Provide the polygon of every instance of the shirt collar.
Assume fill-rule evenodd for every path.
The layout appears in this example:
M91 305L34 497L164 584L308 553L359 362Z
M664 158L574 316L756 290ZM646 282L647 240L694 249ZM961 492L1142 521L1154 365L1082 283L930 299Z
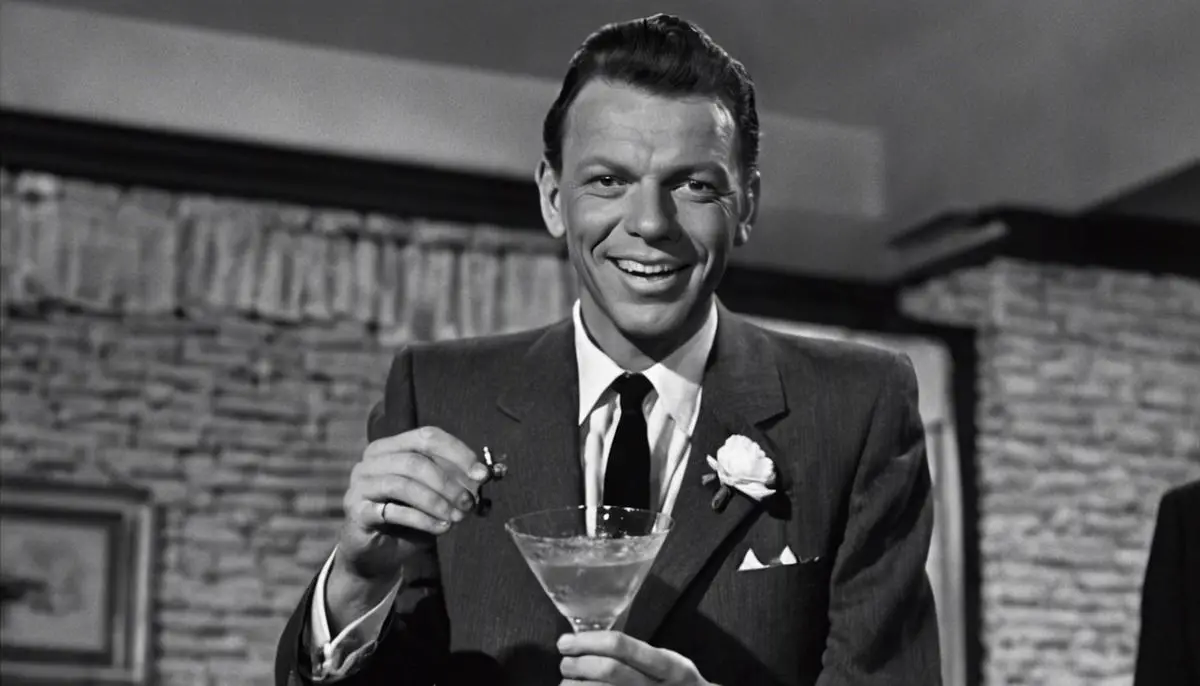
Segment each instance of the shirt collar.
M715 339L718 320L718 311L714 300L704 325L693 336L668 356L643 372L654 388L665 409L675 422L676 426L686 431L691 426L702 382L705 365ZM583 324L580 304L577 299L573 308L575 350L579 380L578 423L582 424L609 388L615 379L626 372L591 340Z

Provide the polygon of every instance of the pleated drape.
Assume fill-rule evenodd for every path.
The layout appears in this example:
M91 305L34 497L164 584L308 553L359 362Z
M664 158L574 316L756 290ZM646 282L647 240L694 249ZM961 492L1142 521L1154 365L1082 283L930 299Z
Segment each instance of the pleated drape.
M549 323L565 315L575 296L575 284L561 244L542 232L491 226L464 225L349 211L99 184L34 172L4 173L0 179L0 305L23 307L54 301L92 311L150 315L232 313L281 322L357 321L370 327L385 345L513 331Z

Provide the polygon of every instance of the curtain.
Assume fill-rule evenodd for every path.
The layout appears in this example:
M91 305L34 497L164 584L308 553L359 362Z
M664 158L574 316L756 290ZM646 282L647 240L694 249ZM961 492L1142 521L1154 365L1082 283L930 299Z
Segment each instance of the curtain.
M568 313L577 288L560 242L534 231L448 223L339 210L99 184L34 172L4 173L0 176L0 307L28 307L51 301L95 311L136 315L233 313L285 323L356 321L373 328L383 344L462 337L526 329L553 322Z

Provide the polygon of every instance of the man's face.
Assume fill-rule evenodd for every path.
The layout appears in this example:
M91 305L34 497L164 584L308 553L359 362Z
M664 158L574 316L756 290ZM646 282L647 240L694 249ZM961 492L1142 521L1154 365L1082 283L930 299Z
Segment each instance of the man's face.
M581 303L590 331L599 339L612 332L639 346L677 346L702 324L733 247L747 241L754 216L758 178L745 179L740 172L735 122L729 109L717 98L659 96L625 84L594 79L580 91L568 114L560 175L543 163L539 169L543 214L551 234L567 239L570 258L582 284Z

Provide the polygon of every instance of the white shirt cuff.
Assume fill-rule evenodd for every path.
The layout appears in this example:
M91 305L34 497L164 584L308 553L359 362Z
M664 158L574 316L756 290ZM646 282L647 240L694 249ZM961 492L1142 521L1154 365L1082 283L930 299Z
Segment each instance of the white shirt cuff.
M373 652L391 607L403 582L403 576L385 597L372 609L346 626L332 641L326 606L326 587L328 575L337 552L335 548L319 573L312 598L309 627L311 643L314 652L312 661L314 681L331 682L339 680L349 674L359 662Z

